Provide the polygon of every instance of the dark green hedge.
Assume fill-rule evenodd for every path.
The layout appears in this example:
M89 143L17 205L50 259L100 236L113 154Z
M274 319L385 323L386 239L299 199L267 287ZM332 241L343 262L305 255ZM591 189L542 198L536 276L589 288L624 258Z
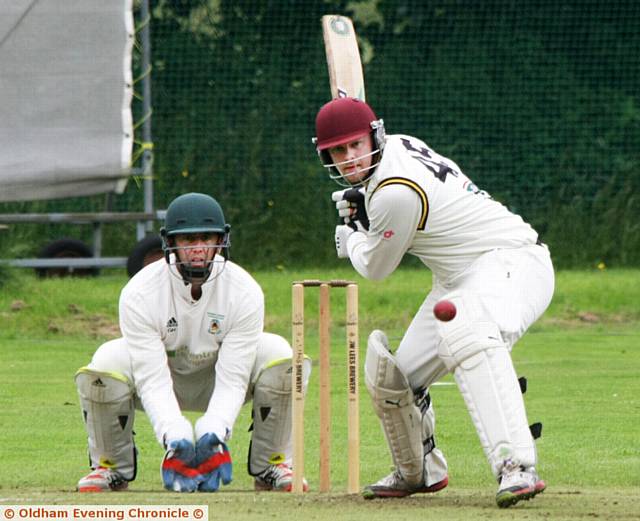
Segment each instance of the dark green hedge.
M640 111L638 96L640 65L640 3L628 1L512 1L412 0L346 1L318 0L159 0L152 2L153 108L155 204L164 208L174 196L187 191L206 191L220 200L233 227L233 257L248 265L267 266L336 263L331 236L335 215L328 196L336 186L326 178L311 144L315 112L330 97L320 22L322 14L340 13L352 16L361 41L368 101L385 121L388 133L413 133L456 161L474 182L532 222L549 244L558 266L587 266L603 261L610 265L640 265L640 160ZM3 209L101 209L102 198L6 205ZM5 250L34 248L42 228L4 232L0 238ZM116 198L115 209L138 210L142 204L142 190L133 181L125 194ZM104 247L116 252L130 247L121 228L107 233Z

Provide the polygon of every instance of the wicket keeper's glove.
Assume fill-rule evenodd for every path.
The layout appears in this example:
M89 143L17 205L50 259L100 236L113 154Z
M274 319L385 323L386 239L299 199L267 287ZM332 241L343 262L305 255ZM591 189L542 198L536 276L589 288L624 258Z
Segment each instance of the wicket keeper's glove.
M193 492L198 488L199 478L199 471L194 467L195 455L195 450L192 442L184 439L170 441L167 445L167 449L161 467L161 471L164 487L168 490L179 492Z
M232 463L230 454L226 444L219 440L216 434L212 433L206 433L197 440L196 445L196 461L197 469L200 475L200 482L198 487L200 491L210 492L214 492L218 490L220 485L220 480L225 485L229 484L232 480Z

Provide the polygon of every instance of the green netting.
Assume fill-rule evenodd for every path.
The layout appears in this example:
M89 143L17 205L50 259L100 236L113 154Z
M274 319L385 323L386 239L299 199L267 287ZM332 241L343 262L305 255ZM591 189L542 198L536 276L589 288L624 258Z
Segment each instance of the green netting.
M367 98L391 133L412 133L457 162L473 181L531 221L543 234L559 264L572 265L603 261L624 264L640 264L640 165L640 110L638 96L640 65L640 2L628 0L537 1L389 0L355 1L309 0L157 0L152 2L152 78L155 192L156 207L165 207L174 196L187 191L205 191L219 198L233 227L233 256L246 264L265 265L334 262L331 227L336 217L328 195L337 186L327 180L311 144L315 113L330 95L320 22L322 14L337 13L353 17L363 56ZM115 201L115 209L141 210L142 191L134 183ZM73 201L74 208L86 202Z

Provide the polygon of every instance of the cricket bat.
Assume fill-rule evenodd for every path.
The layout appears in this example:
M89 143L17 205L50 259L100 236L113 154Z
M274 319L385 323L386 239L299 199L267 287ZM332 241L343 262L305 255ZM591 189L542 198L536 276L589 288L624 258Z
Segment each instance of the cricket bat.
M338 15L326 15L321 18L322 23L324 42L330 81L331 94L333 99L341 97L354 97L365 101L365 90L361 60L354 27L350 18Z

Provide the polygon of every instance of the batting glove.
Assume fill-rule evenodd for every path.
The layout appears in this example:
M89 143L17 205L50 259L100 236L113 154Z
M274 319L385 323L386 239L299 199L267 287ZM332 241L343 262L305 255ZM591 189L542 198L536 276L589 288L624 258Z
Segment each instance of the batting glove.
M354 233L354 229L348 225L338 225L335 229L335 240L336 250L338 258L348 258L349 256L347 246L347 242L349 237Z
M342 218L344 224L347 224L356 231L369 231L369 221L364 202L365 191L363 187L337 191L332 193L332 200L336 203L336 207L339 217Z
M172 491L179 492L193 492L197 489L200 478L198 470L194 468L195 452L194 447L192 442L185 439L171 441L167 445L167 449L161 467L162 480L165 488Z
M232 482L232 463L230 454L226 445L213 433L206 433L196 443L196 455L197 469L200 475L200 482L198 487L200 491L210 492L214 492L219 489L220 483L227 485Z

